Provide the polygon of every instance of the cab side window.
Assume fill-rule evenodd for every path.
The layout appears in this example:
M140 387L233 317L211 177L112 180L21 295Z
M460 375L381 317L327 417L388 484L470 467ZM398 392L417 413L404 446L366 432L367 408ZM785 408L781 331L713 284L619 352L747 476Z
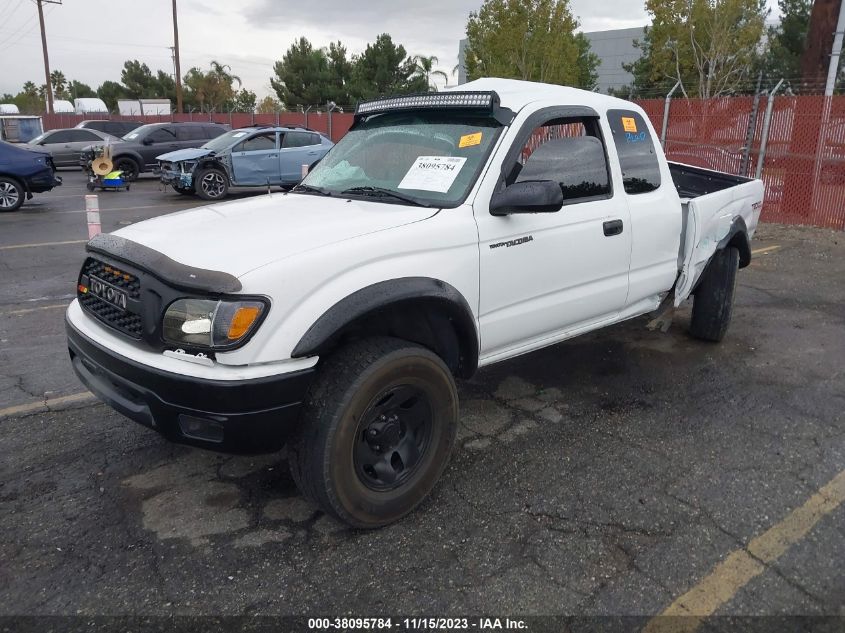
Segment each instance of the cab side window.
M551 180L560 184L566 204L592 199L610 197L612 193L606 154L597 119L568 118L551 120L534 129L519 154L518 161L507 179L509 183L536 180Z
M617 151L623 176L624 190L629 194L640 194L650 192L659 188L661 184L660 168L652 136L641 115L637 112L625 110L608 110L607 115L613 138Z
M311 133L299 132L293 131L295 132L287 132L284 137L283 147L286 148L303 147L313 145L316 135L312 135Z
M170 128L160 128L152 131L147 137L154 143L164 143L176 141L176 136Z
M276 149L276 132L265 132L251 137L243 141L235 151L251 151L272 150Z

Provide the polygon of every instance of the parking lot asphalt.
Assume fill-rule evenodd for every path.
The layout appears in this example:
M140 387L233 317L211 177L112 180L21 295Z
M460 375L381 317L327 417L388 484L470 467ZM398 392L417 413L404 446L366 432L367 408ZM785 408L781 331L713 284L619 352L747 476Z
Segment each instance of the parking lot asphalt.
M71 298L86 236L83 178L79 172L64 171L65 184L0 219L0 615L355 614L683 615L845 615L845 373L845 247L841 232L762 225L754 242L755 261L740 273L733 324L725 341L717 346L693 340L686 333L690 306L679 309L666 333L641 318L488 368L459 385L462 405L459 444L445 475L429 500L402 522L375 532L352 531L336 523L301 498L288 473L284 452L263 457L231 457L175 446L88 397L71 372L64 343L63 310ZM99 194L104 231L199 204L144 179L127 192Z

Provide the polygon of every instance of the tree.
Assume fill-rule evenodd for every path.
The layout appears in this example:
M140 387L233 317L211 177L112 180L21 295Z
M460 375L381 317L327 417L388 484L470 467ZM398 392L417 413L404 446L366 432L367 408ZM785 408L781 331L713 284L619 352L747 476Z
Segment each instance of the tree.
M106 79L97 89L97 97L104 101L110 111L117 111L118 108L117 101L127 97L126 87L117 82Z
M339 41L330 44L326 52L328 65L328 91L330 92L329 99L341 104L350 104L352 99L349 93L349 85L352 79L353 63L348 59L346 47Z
M274 114L284 110L283 104L276 99L268 95L259 102L256 109L259 114Z
M323 103L327 100L338 98L332 92L331 72L329 68L329 61L325 51L321 49L315 49L307 38L301 37L293 43L280 61L274 63L274 75L270 82L280 101L289 109L294 109L299 105L310 105ZM341 53L336 46L334 55L339 59ZM343 57L345 60L345 49L343 49ZM342 68L338 67L337 70L342 72Z
M437 91L437 85L433 81L433 77L439 77L448 83L448 76L443 70L434 70L433 66L439 62L436 56L417 56L413 58L414 64L414 69L412 77L418 77L424 80L428 90Z
M647 28L644 39L636 43L643 53L639 61L624 67L633 73L635 94L651 96L667 92L675 82L680 82L680 89L684 95L707 98L742 92L749 87L749 74L755 63L767 13L764 0L646 0L645 8L652 17L652 25Z
M50 81L54 98L61 99L68 99L67 86L67 81L63 72L59 70L53 70L50 74Z
M236 83L239 89L242 82L238 76L232 74L230 66L211 60L210 69L207 73L196 67L191 68L185 76L183 81L187 89L185 97L185 102L199 107L200 110L211 112L222 110L224 106L235 98L237 91L232 85Z
M779 0L778 4L781 15L780 24L768 28L768 42L763 64L763 71L771 81L777 81L782 78L795 89L799 88L801 76L801 56L805 48L813 0Z
M42 93L38 86L30 80L24 83L21 91L11 99L11 102L18 106L19 111L23 114L36 114L44 112L45 108L45 101Z
M350 95L356 99L367 99L384 95L427 91L426 79L414 75L415 62L406 56L405 47L395 44L389 34L380 34L374 43L368 44L363 53L354 59Z
M575 33L578 23L570 9L569 0L485 0L479 11L471 13L467 24L466 68L469 79L485 76L505 77L590 88L595 82L595 72L599 59L589 52L589 42Z
M257 97L255 93L245 89L240 89L235 95L235 96L228 105L227 109L239 112L255 112L256 107Z
M88 85L77 80L73 80L69 82L67 89L68 98L72 99L79 98L88 98L97 97L96 92Z

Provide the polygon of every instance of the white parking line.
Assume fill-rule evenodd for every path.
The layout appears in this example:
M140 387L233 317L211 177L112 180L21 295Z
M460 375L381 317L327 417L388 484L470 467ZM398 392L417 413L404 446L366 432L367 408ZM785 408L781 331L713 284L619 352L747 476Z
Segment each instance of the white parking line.
M0 419L20 415L24 415L42 412L60 410L70 405L91 401L96 399L92 393L86 391L80 393L48 399L46 398L42 401L9 407L0 410Z
M87 238L82 240L73 240L52 242L40 243L19 244L13 245L0 246L0 250L7 250L27 248L46 247L53 246L77 244L88 243Z
M54 305L50 305L33 308L15 310L6 312L0 312L0 316L4 316L21 315L39 311L44 310L50 310L63 308L67 308L68 304L56 304Z

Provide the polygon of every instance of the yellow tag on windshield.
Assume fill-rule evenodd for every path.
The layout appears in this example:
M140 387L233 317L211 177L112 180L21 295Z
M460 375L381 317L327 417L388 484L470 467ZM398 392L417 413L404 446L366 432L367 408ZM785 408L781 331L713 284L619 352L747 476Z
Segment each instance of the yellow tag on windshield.
M478 132L473 134L463 135L460 139L459 144L459 148L462 148L479 145L482 139L482 132Z
M637 127L635 119L632 117L622 117L623 130L626 132L637 133Z

